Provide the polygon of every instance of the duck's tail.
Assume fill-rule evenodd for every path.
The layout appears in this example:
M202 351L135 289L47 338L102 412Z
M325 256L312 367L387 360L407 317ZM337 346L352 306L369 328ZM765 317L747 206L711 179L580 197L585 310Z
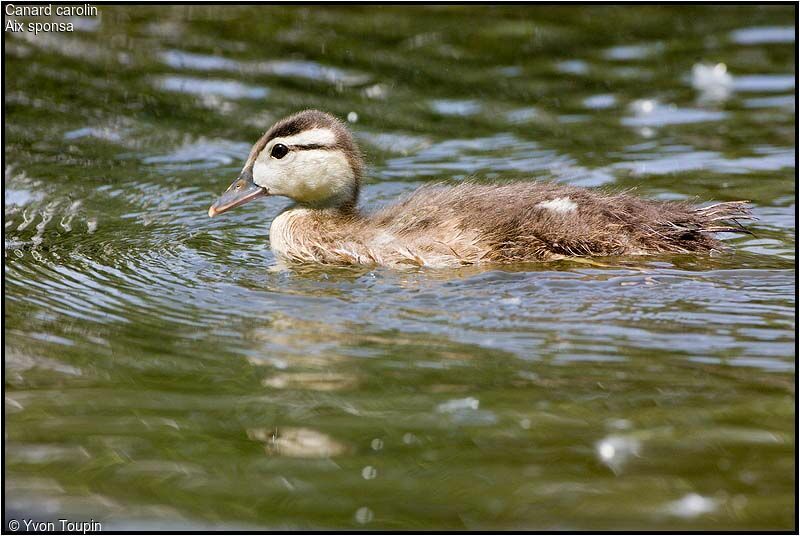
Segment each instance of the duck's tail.
M748 220L750 221L758 219L753 215L748 201L733 201L719 203L709 206L696 209L693 212L697 226L696 230L702 233L718 233L723 232L740 233L753 235L754 233L745 227L739 220Z
M733 201L720 203L700 208L690 207L684 204L682 209L667 212L657 225L647 225L648 231L643 239L647 250L684 253L717 250L723 246L714 236L718 232L740 233L753 235L752 231L746 228L740 221L755 220L747 201Z

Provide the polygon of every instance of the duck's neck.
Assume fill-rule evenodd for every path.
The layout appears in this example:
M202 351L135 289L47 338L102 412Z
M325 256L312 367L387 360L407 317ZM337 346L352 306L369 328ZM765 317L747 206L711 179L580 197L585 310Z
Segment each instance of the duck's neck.
M298 203L287 207L284 212L295 211L305 217L313 219L320 223L329 222L344 219L359 218L360 214L356 206L355 202L335 206L325 205L321 206Z
M324 262L323 255L349 234L349 229L363 217L354 206L349 205L342 207L316 208L298 204L289 207L279 214L272 222L269 235L271 247L277 255L293 261L306 262Z
M314 202L298 202L289 209L297 208L302 209L317 210L325 216L335 216L339 214L346 215L352 215L357 211L358 197L358 189L346 195L333 196Z

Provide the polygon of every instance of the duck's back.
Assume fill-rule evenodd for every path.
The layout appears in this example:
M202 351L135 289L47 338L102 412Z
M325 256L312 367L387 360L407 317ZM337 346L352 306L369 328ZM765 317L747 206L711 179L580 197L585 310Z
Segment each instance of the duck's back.
M483 262L507 262L549 260L572 256L649 254L663 252L708 251L720 245L709 233L724 231L742 231L742 227L724 222L733 218L749 218L749 212L743 202L725 203L701 209L687 203L647 200L624 194L614 194L545 182L519 182L495 185L464 183L454 186L438 184L422 187L399 202L367 216L362 225L378 252L389 253L397 249L404 262L429 265L472 264Z
M605 192L549 183L518 182L495 185L464 183L453 186L437 184L422 187L396 203L368 214L296 207L288 209L274 220L270 230L270 242L278 256L291 261L337 264L446 267L490 262L501 263L551 260L580 256L637 255L667 252L706 252L720 246L711 234L718 232L748 232L735 220L752 218L745 202L728 202L701 208L682 202L647 200L625 194Z

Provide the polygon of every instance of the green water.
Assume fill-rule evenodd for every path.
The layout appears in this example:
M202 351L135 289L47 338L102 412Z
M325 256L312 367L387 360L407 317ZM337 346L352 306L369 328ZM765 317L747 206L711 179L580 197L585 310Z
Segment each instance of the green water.
M77 20L74 33L5 34L4 343L6 516L101 520L103 528L626 529L792 529L795 520L795 84L793 7L598 7L239 7L99 6L100 17ZM431 271L276 269L267 236L269 223L287 203L279 198L254 203L210 221L206 208L237 174L253 141L277 118L310 106L348 117L371 167L361 203L375 207L436 178L533 179L635 191L645 197L703 202L749 199L754 205L754 236L724 236L731 251L708 259L683 256ZM728 68L707 80L711 66L719 62Z

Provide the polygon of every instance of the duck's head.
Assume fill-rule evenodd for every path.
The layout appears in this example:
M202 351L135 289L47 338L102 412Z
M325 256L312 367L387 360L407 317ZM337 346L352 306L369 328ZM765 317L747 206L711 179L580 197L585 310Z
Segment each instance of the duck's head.
M337 208L347 210L355 208L363 169L363 161L359 150L346 126L332 115L316 110L305 110L277 122L255 143L239 176L209 209L208 213L211 217L263 196L286 196L303 205L315 208Z

